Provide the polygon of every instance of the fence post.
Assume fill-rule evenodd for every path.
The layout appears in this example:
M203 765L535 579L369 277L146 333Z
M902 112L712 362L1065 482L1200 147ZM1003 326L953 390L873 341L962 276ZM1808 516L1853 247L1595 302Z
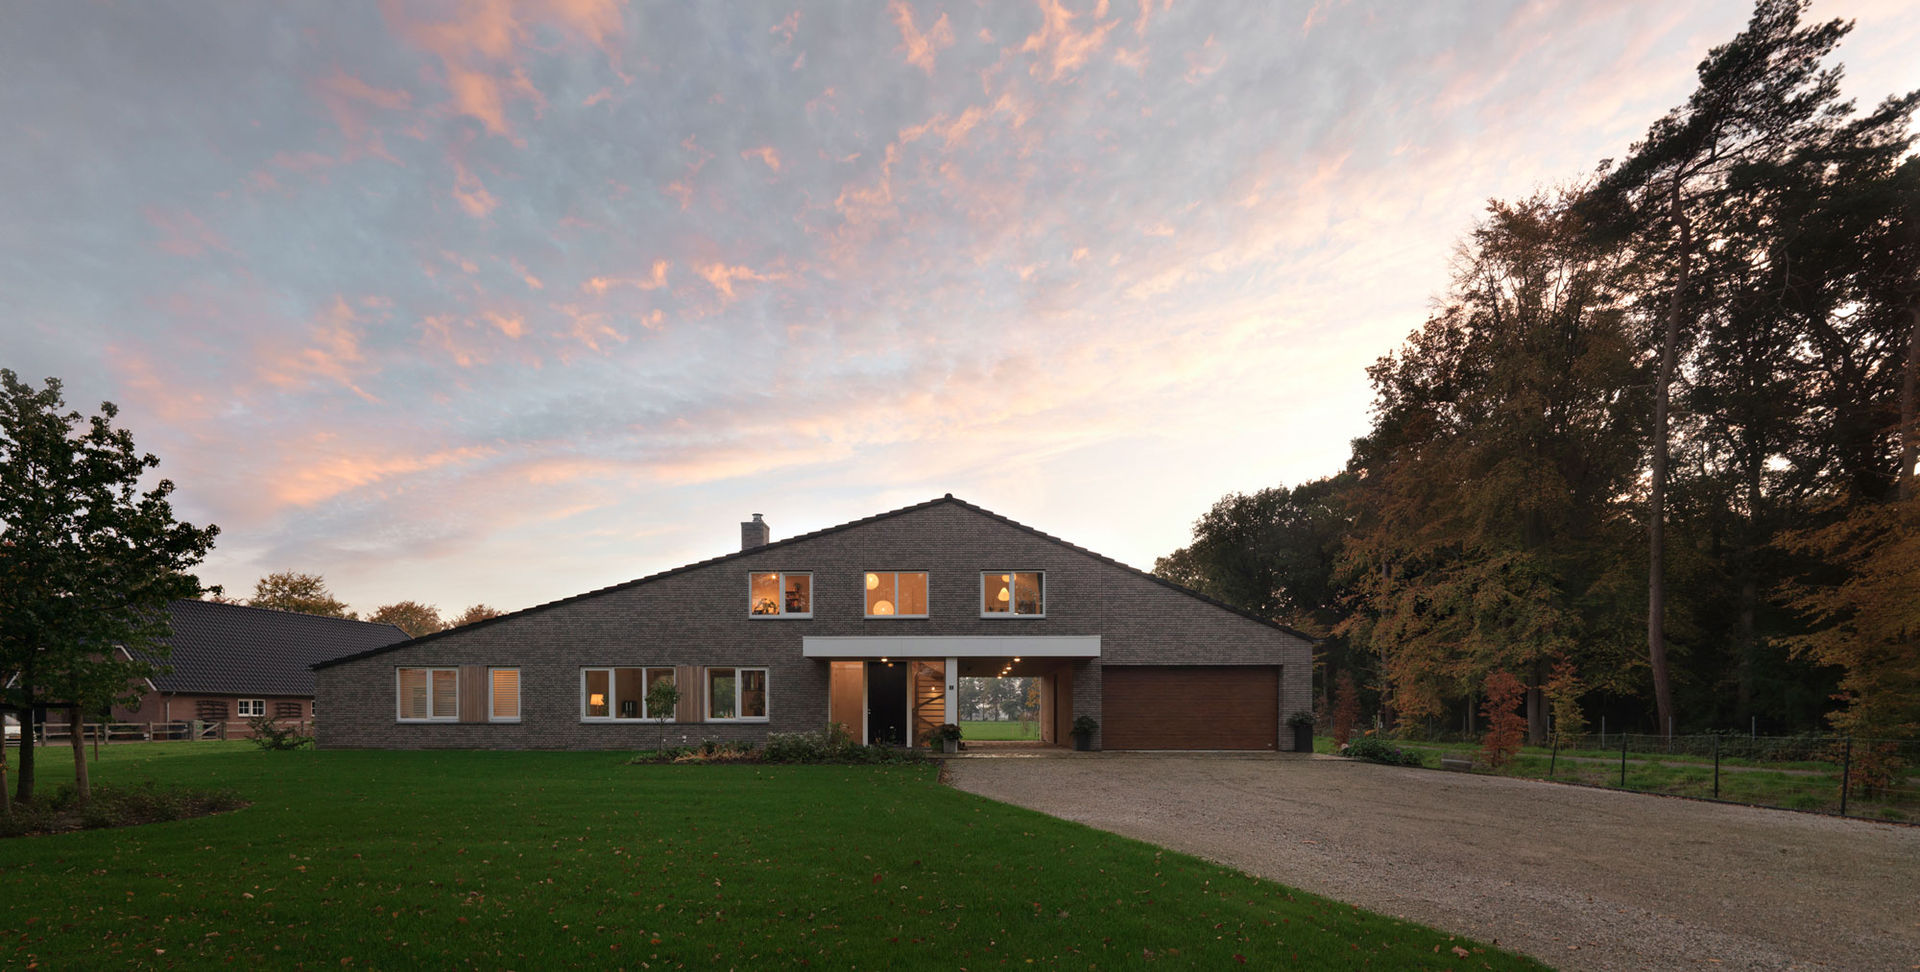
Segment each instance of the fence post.
M103 723L94 727L93 734L93 759L96 764L99 758L99 749L101 741L101 737L104 733L107 724Z
M1550 760L1548 776L1549 780L1553 777L1557 760L1557 751L1558 737L1556 732L1551 739L1552 749L1550 755Z
M1621 737L1622 741L1620 779L1620 787L1625 789L1626 783L1627 761L1627 752L1628 734L1623 733Z
M1716 734L1713 738L1713 756L1714 762L1713 793L1714 799L1719 799L1720 795L1720 751L1719 738Z
M1606 746L1606 718L1603 714L1601 722L1600 735L1600 746L1603 750Z
M1842 787L1840 809L1840 813L1843 817L1847 815L1850 784L1850 776L1852 741L1850 736L1845 739L1843 762Z

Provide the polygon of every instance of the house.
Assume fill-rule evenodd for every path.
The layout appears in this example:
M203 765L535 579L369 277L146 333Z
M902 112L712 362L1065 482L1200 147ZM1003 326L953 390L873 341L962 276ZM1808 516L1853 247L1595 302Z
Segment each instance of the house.
M315 664L318 699L328 717L317 726L318 745L329 748L633 749L707 740L763 740L770 731L816 730L837 722L868 743L909 743L948 719L961 677L1021 675L1041 680L1041 738L1064 745L1076 717L1089 715L1101 724L1094 743L1109 749L1286 749L1292 738L1281 727L1287 714L1310 708L1311 641L1303 635L947 495L942 498L777 542L759 513L743 525L740 551L455 629ZM674 684L681 698L670 713L649 710L648 689L662 681Z
M163 664L169 670L146 681L137 707L114 706L111 720L123 723L156 723L198 720L205 722L239 722L262 715L278 719L309 720L315 717L313 663L406 641L407 635L396 626L206 601L176 600L169 603L171 635L165 640L171 649Z

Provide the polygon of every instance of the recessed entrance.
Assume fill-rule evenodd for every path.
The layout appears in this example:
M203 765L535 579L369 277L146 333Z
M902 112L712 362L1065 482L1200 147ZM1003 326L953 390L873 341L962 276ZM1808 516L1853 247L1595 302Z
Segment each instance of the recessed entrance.
M866 673L867 743L877 745L907 745L908 662L867 662Z

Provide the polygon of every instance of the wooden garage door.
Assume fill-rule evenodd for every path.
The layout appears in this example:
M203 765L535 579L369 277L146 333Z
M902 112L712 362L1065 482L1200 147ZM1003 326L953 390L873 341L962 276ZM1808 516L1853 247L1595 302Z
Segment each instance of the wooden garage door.
M1102 669L1103 745L1106 749L1202 749L1277 750L1279 718L1279 668L1272 666L1177 667L1107 667Z

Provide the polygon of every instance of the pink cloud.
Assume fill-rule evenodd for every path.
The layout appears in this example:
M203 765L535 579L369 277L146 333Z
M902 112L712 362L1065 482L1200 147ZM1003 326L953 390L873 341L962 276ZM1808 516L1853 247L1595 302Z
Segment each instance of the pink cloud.
M485 218L497 205L497 200L486 188L477 176L463 163L456 160L454 164L456 177L451 191L454 198L467 213L476 218Z
M270 354L259 366L260 377L270 384L283 388L300 387L318 379L326 379L342 385L368 401L378 401L358 385L362 374L373 371L360 347L360 318L344 298L336 296L332 305L315 316L309 328L309 341L304 347Z
M796 9L780 22L772 27L769 33L782 37L782 46L791 45L801 18L801 11Z
M890 0L889 9L902 37L902 46L908 63L921 68L930 76L934 71L937 50L952 46L954 41L953 34L947 15L943 12L927 32L923 33L915 27L913 10L905 0Z
M763 146L756 148L741 151L740 155L743 160L757 158L771 170L778 173L781 168L781 159L776 149L770 146Z
M159 208L147 207L142 212L147 221L159 232L160 236L153 245L162 252L181 257L199 257L211 251L233 254L233 250L219 233L209 226L196 214L184 207Z
M665 260L657 260L652 264L650 275L643 277L616 277L598 276L590 278L583 284L583 288L596 294L605 294L608 290L621 287L630 287L645 291L657 290L665 286L670 262Z
M374 112L401 112L411 107L411 94L404 90L378 88L337 68L334 73L313 83L312 90L327 109L348 146L348 155L364 155L396 161L385 149L378 132L373 125Z
M274 499L283 504L300 507L310 506L342 494L398 477L446 466L469 463L490 456L493 450L471 447L446 450L421 455L388 453L383 455L368 454L347 443L340 443L330 434L322 434L307 442L294 455L301 457L288 466L273 471L270 488Z
M724 302L730 302L736 298L736 293L733 285L735 281L753 281L762 282L784 280L788 276L784 273L762 273L745 266L731 266L717 262L696 268L696 272L707 281L721 297Z
M1019 48L1020 52L1040 55L1029 71L1035 78L1042 77L1042 60L1046 63L1045 79L1054 81L1079 68L1104 45L1108 34L1118 21L1095 24L1085 31L1075 29L1073 23L1078 15L1066 9L1059 0L1039 0L1043 21L1041 28L1026 39ZM1096 22L1108 15L1108 0L1099 0L1091 18Z

